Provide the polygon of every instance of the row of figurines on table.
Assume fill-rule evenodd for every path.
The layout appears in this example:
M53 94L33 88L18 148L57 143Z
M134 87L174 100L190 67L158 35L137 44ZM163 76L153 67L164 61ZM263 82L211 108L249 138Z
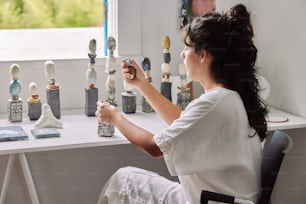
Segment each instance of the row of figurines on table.
M30 96L27 100L28 104L28 116L30 120L38 120L35 125L38 128L52 127L61 128L62 124L59 120L61 116L60 99L60 87L55 81L55 63L52 61L46 61L44 65L45 73L48 81L48 85L46 89L47 103L42 106L38 92L36 83L32 81L29 85ZM86 74L88 86L85 90L85 115L90 116L95 116L96 108L96 103L98 100L98 88L95 87L97 76L95 69L96 47L96 40L92 39L89 43L89 51L88 56L90 60ZM12 122L21 122L23 117L22 114L22 99L18 97L21 91L21 86L18 78L20 70L20 66L16 64L12 64L10 70L11 80L9 90L12 97L9 99L8 108L8 119ZM106 71L107 75L106 84L107 97L106 101L115 106L117 105L115 98L116 93L115 84L116 60L114 56L114 51L116 47L116 42L114 38L110 36L107 41L107 46L109 51L106 63ZM162 39L163 57L161 90L161 94L172 101L171 93L170 68L169 64L171 59L169 50L170 46L170 41L168 35ZM181 82L180 91L177 95L177 105L183 110L191 100L191 95L190 90L187 85L187 75L184 65L181 65L179 69ZM136 112L136 95L133 91L133 88L124 82L124 88L126 92L122 93L122 108L123 112L128 114ZM114 132L114 128L112 124L99 124L98 133L101 136L112 136ZM152 82L150 71L151 65L149 58L146 57L141 60L141 65L144 71L145 76L148 81ZM142 111L148 113L155 112L146 100L142 95ZM126 62L130 70L130 77L133 78L136 74L129 58L126 58Z

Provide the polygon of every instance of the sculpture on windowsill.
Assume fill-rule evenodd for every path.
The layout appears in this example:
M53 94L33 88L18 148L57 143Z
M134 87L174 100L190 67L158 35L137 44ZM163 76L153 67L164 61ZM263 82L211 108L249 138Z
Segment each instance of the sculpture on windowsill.
M114 56L114 51L116 48L116 41L114 37L110 36L107 38L108 55L106 63L106 67L105 72L108 74L107 79L105 85L107 94L107 98L106 100L110 105L117 106L116 99L115 77L116 67L116 60ZM109 137L113 136L115 129L113 124L102 122L104 123L98 123L98 135L100 136Z
M170 80L170 73L171 75L170 66L169 64L171 60L170 50L169 52L170 44L170 40L168 36L166 36L162 39L163 57L163 62L161 67L162 73L161 92L161 94L167 98L168 100L172 101L172 97L171 90L172 83Z
M39 119L35 122L34 127L37 128L63 128L63 125L61 121L56 118L53 114L50 106L46 103L42 105L42 113Z
M93 39L89 41L89 52L88 54L90 61L88 64L86 75L88 86L85 90L85 115L90 116L95 116L95 113L97 108L96 104L98 100L98 89L95 85L97 78L97 73L95 69L95 59L97 55L96 54L96 41L97 40Z
M28 87L29 88L30 96L27 100L28 104L28 116L30 120L38 120L41 115L41 106L42 108L41 102L38 91L37 86L38 85L34 82L31 82Z
M122 106L123 112L128 114L137 112L136 111L136 96L135 92L133 92L134 87L130 85L123 81L123 83L125 91L121 94L122 98ZM129 78L132 79L134 78L136 73L135 69L132 65L131 63L131 59L127 58L125 61L127 65L130 70L130 73Z
M152 79L150 71L151 70L151 66L150 59L147 57L146 57L142 59L141 64L142 67L144 71L145 77L150 83L152 83ZM146 113L153 112L154 112L153 108L151 106L145 98L145 97L142 96L142 111Z
M184 65L185 64L180 64L179 69L180 82L180 87L176 87L181 91L177 93L177 106L178 106L183 110L184 110L191 100L191 96L190 89L188 86L187 76L186 69Z
M109 51L106 63L106 66L105 73L107 73L107 79L105 85L106 89L107 97L106 101L112 105L117 107L116 96L115 78L116 68L116 60L114 56L114 51L116 48L116 41L114 37L110 36L107 40L107 46Z
M45 75L48 81L48 84L46 88L47 102L50 106L52 112L57 119L60 119L61 115L60 100L60 87L57 83L56 85L55 76L55 65L53 61L47 61L44 63Z
M21 122L23 118L22 113L23 110L22 105L22 99L18 97L21 91L21 85L19 81L20 66L16 64L12 64L10 68L10 72L11 80L9 87L9 92L11 96L11 99L8 100L8 120L12 122Z

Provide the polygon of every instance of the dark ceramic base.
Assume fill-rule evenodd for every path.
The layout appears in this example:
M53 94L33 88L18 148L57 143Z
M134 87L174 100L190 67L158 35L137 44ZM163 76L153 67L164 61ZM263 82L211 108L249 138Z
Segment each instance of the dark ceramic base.
M123 112L128 114L133 113L137 112L136 111L136 95L133 93L122 93L122 106Z
M161 94L167 98L168 100L172 101L172 97L171 90L172 83L170 82L161 82Z
M96 88L85 88L85 115L90 116L95 116L95 113L97 109L97 105L96 104L98 100L98 89Z
M28 116L30 120L38 120L40 118L42 110L42 107L41 102L34 103L28 102Z
M58 89L48 89L47 87L46 92L47 98L47 102L49 105L54 116L58 119L60 119L61 115L60 102L60 90Z

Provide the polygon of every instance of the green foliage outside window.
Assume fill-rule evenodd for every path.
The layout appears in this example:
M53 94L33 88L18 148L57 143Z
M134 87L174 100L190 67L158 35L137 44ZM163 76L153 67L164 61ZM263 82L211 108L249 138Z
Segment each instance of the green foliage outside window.
M102 26L103 20L103 4L102 0L0 0L0 29L46 28L56 28L79 27L87 27Z

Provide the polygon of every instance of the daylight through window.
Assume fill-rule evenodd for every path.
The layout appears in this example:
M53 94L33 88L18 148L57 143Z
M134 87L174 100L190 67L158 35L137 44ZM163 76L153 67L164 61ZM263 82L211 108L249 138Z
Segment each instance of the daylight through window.
M82 58L87 57L88 45L90 39L95 38L97 41L97 55L103 56L103 24L104 12L102 0L12 0L0 0L0 60L18 60L47 59L65 59Z

